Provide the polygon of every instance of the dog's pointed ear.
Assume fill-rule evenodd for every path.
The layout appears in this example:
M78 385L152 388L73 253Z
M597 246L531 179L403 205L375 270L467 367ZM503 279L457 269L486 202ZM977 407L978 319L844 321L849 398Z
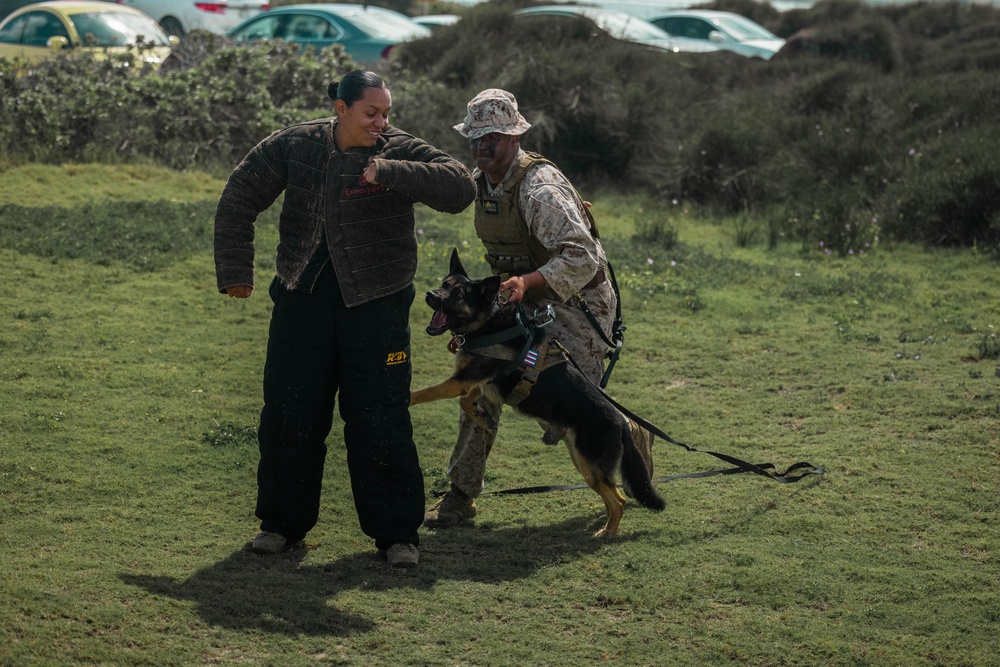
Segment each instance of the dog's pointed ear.
M450 275L459 275L468 277L459 257L457 248L453 248L453 250L450 261Z
M480 281L479 286L480 293L484 300L489 301L495 299L500 290L500 285L502 281L500 276L490 276Z

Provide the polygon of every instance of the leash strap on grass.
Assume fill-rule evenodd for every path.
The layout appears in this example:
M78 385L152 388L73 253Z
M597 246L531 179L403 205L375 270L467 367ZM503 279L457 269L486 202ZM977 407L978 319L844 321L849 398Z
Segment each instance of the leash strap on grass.
M825 475L825 469L806 462L795 463L784 471L779 473L774 465L769 463L755 464L721 453L696 448L676 440L646 420L636 415L613 399L605 391L601 391L605 398L624 415L631 419L646 430L672 444L682 447L691 452L705 453L738 467L738 472L751 472L768 478L781 483L793 483L811 475ZM569 360L577 369L582 371L568 351L559 344ZM796 475L788 474L800 470L806 471ZM726 474L735 474L734 471Z
M587 484L574 484L570 485L547 485L483 492L480 496L490 496L543 493L547 492L575 490L589 488ZM743 468L730 468L702 471L698 472L677 474L658 478L651 480L653 484L657 484L687 478L701 478L722 475L738 474L745 472ZM434 497L439 497L448 492L435 490L431 492ZM621 487L622 483L617 485Z
M574 485L544 486L527 487L489 492L484 492L480 495L506 495L540 493L552 491L558 491L582 489L589 488L587 484L572 484ZM720 475L738 474L745 471L741 468L731 468L679 474L653 479L652 483L656 484L686 478L699 478ZM622 483L617 485L621 487Z
M825 469L806 462L795 463L784 471L779 473L774 465L770 463L755 464L721 453L696 448L674 439L646 420L636 415L605 394L610 403L625 415L650 432L670 443L684 448L689 451L708 454L738 467L738 472L751 472L768 478L781 483L794 483L808 476L825 474ZM796 475L788 474L800 470L806 471Z

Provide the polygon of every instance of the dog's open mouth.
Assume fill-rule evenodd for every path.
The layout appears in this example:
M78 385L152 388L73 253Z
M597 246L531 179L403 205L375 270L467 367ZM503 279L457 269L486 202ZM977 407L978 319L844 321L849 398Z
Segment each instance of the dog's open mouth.
M436 310L429 324L426 328L426 332L430 335L435 336L445 333L449 328L448 316L441 310Z

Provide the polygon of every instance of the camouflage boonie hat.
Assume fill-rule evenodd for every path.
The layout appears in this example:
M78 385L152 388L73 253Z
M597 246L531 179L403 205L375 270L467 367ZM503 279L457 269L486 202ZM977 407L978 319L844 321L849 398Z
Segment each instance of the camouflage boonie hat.
M520 135L532 127L519 112L517 102L513 94L501 89L491 88L481 92L468 103L466 116L463 122L453 127L466 138L475 139L494 132L511 135Z

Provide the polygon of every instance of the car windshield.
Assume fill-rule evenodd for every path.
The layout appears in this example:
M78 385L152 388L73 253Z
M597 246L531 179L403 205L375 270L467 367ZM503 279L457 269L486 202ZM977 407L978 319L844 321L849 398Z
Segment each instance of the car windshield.
M414 23L405 16L396 16L395 14L369 11L349 15L345 17L353 23L361 30L370 36L395 41L401 41L415 37L424 37L430 34L430 29Z
M108 47L134 46L141 36L144 43L159 46L170 46L169 39L157 25L146 17L128 13L99 12L91 13L71 14L70 18L85 46Z
M716 20L717 24L722 27L725 32L735 40L740 42L765 39L770 40L777 39L776 36L757 24L745 19L741 17L723 17Z
M595 14L585 14L600 27L615 37L632 41L669 40L669 35L658 28L640 19L616 14L593 13Z

